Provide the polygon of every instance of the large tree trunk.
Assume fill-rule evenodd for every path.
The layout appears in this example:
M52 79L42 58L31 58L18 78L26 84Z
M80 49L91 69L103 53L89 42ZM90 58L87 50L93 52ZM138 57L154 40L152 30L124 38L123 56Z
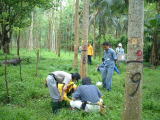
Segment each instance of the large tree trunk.
M94 19L94 27L93 25L94 29L93 33L94 31L93 35L94 33L93 38L94 36L93 41L93 47L94 55L94 59L96 59L96 51L97 53L96 48L96 16Z
M82 26L83 24L82 37L82 48L81 63L81 67L80 65L81 69L80 69L81 71L80 72L82 77L86 77L87 75L87 53L88 39L88 35L89 21L89 0L85 0L84 3L83 19Z
M142 65L143 59L143 44L144 20L144 1L142 0L130 0L129 3L129 15L128 38L127 63L127 74L125 84L125 100L124 113L123 120L140 120L141 118L142 104L141 106L142 96L142 89L143 71L143 63Z
M158 57L159 59L158 50L158 42L157 38L158 36L156 32L153 34L153 42L151 55L150 62L152 64L155 66L159 65L158 64Z
M32 50L33 48L33 26L34 22L33 24L34 20L34 12L31 12L31 24L29 32L29 47L28 45L29 50Z
M160 56L159 52L160 50L158 46L159 46L160 42L159 43L160 39L159 30L158 24L156 28L155 29L155 33L154 31L153 35L152 50L150 59L150 63L154 65L154 66L158 66L158 65L160 62ZM160 1L158 3L157 1L156 7L158 15L160 12Z
M79 0L76 0L75 7L75 17L74 32L75 36L74 47L74 63L73 64L74 68L78 68L78 55L79 41Z

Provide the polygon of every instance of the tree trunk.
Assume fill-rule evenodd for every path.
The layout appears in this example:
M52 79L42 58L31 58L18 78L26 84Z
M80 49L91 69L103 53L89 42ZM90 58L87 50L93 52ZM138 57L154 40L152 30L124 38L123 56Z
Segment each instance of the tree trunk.
M28 46L30 51L31 50L33 49L33 23L34 19L33 21L34 15L33 11L32 13L31 11L31 24L29 34L29 46Z
M58 36L57 43L57 51L58 49L57 53L59 58L60 56L61 44L61 40L62 36L61 35L61 31L59 27L58 31L57 35L58 34L57 38Z
M94 55L94 59L96 59L96 16L94 19L94 33L93 33L94 35L93 38L94 36L93 41L93 47Z
M20 29L18 33L17 44L17 56L19 56L20 43L20 33L21 35Z
M154 65L154 66L158 66L160 57L159 51L159 47L158 47L160 42L158 41L160 41L159 37L159 33L158 35L159 31L158 28L159 30L158 23L157 25L154 31L155 31L153 34L153 35L152 50L150 59L150 63ZM157 2L156 7L158 15L160 12L160 2Z
M36 76L38 76L38 70L39 58L40 57L39 53L39 49L37 49L36 56L37 56L36 67Z
M6 92L7 98L6 102L9 103L10 101L9 90L7 76L7 64L5 64L5 71L4 69L5 74L5 78ZM5 62L7 62L7 54L5 54Z
M158 42L158 34L156 31L153 35L153 42L152 49L151 58L151 62L150 60L151 64L153 64L154 66L158 66L159 56L158 51L159 53Z
M9 34L10 30L8 30L11 28L8 28L8 29L6 28L11 26L7 25L2 24L2 39L1 37L2 42L2 46L3 52L9 54L10 52L9 47L10 39L9 35L10 36Z
M142 104L141 106L142 96L142 89L143 71L143 45L144 21L144 1L142 0L130 0L129 3L129 11L128 38L127 62L127 74L125 84L125 100L124 113L123 120L141 120Z
M18 74L20 74L20 78L21 82L23 81L22 76L22 70L21 61L19 64L20 69L19 70L20 73ZM21 60L19 54L18 56L19 60Z
M0 51L2 47L2 34L0 32Z
M78 55L79 41L79 0L76 0L75 7L75 19L74 30L75 34L74 32L75 36L74 34L75 37L74 46L74 63L73 64L74 68L78 68Z
M52 24L51 19L52 19L49 15L48 20L49 24L48 29L48 50L51 50L51 45L52 35L51 31L52 33Z
M83 26L82 33L82 40L83 40L82 45L82 49L81 62L81 66L79 67L81 67L80 71L82 78L87 76L87 52L88 40L88 36L89 22L89 0L85 0L84 3L83 19L82 26L83 24L82 28Z

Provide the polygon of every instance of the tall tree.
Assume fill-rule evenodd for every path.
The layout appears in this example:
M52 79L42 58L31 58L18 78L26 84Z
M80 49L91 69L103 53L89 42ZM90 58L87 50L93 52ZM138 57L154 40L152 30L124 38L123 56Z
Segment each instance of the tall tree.
M74 44L74 63L73 64L74 68L77 68L78 66L78 55L79 41L79 0L76 0L75 7L75 19L74 23L75 21L74 26L74 35L75 39Z
M17 38L17 56L19 56L20 44L20 40L21 30L19 28Z
M48 42L47 40L48 45L46 46L48 46L48 50L51 50L51 46L52 36L52 31L53 33L52 28L52 18L50 14L48 16L48 25L49 23L48 30Z
M81 64L80 68L81 66L80 71L82 77L88 76L87 75L87 53L88 39L88 35L89 21L89 0L85 0L84 3L83 15L82 28L83 26L82 31L82 51L81 60Z
M36 7L34 6L41 7L42 7L46 9L50 7L51 7L51 0L38 0L34 1L18 0L1 0L0 7L0 25L2 30L0 32L0 36L2 36L1 41L4 54L5 53L9 53L9 46L11 39L13 29L11 28L16 27L28 26L29 24L28 20L26 19L30 16L30 12Z
M5 78L3 79L5 79L6 93L7 97L6 95L7 101L5 102L9 103L10 101L10 97L8 84L7 75L7 63L6 65L7 61L7 54L5 54L5 69L4 70L5 74Z
M28 40L29 44L28 42L29 45L28 46L31 51L33 48L33 29L34 25L33 27L34 23L34 12L32 10L31 15L31 22L29 34L29 42Z
M128 17L129 15L128 30L128 38L127 63L127 74L125 84L125 99L124 114L123 119L126 120L140 120L141 118L142 104L141 106L142 93L142 89L143 71L143 44L144 20L144 1L142 0L130 0L129 3L129 12Z

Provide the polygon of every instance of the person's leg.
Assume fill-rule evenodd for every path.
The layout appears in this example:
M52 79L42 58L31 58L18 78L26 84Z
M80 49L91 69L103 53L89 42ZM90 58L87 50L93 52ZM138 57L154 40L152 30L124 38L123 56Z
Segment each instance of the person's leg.
M82 101L78 100L73 101L73 99L70 103L70 106L73 108L81 109L82 103Z
M105 82L106 82L106 89L110 91L111 90L112 82L112 78L114 70L114 67L111 67L107 68L107 74Z
M92 56L88 55L88 64L91 64L91 57Z
M101 72L102 77L103 87L106 88L106 81L107 73L107 69L105 67Z
M52 110L54 114L58 113L60 108L61 108L61 103L58 101L54 101L54 99L51 103Z
M99 112L100 110L100 106L98 105L94 105L86 104L85 111L88 112Z
M55 101L59 101L60 99L60 95L59 91L57 87L57 83L53 77L49 75L47 78L47 83L49 90L51 98L55 100Z
M90 56L90 64L92 64L92 56Z
M89 65L89 55L88 56L87 55L88 59L87 61Z
M53 113L57 113L61 106L60 105L60 101L59 103L60 98L60 94L57 87L57 83L53 77L49 75L47 78L47 84L50 94L50 95L52 99L52 100L51 104Z

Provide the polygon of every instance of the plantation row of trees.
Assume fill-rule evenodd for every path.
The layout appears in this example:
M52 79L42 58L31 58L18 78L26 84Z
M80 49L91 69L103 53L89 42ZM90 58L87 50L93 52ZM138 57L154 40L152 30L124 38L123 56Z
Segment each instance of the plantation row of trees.
M13 47L22 48L27 48L31 50L35 48L47 48L52 51L57 53L60 57L60 50L75 51L75 56L78 51L78 47L82 44L83 36L83 32L84 32L82 23L83 21L83 1L65 0L39 0L35 1L15 0L2 0L0 9L1 13L0 20L0 39L0 47L4 53L9 53L9 49ZM94 48L95 52L95 56L100 55L102 50L98 48L100 48L102 42L107 40L111 42L114 48L120 42L121 42L126 51L127 45L128 16L128 0L90 0L89 5L89 32L88 39L89 37L89 42L93 43ZM144 57L146 61L151 63L155 66L159 64L160 56L160 51L158 46L160 45L159 27L160 25L160 2L157 0L145 0L145 18L144 53ZM74 65L76 68L77 61L75 57L75 61ZM19 54L19 49L16 54Z
M120 41L128 54L127 59L128 60L127 67L127 74L125 98L124 120L134 119L139 120L141 119L141 94L143 75L143 52L144 54L145 61L149 62L156 66L160 64L160 48L158 47L160 44L160 0L134 0L130 1L126 0L82 0L84 1L76 0L12 0L2 0L0 6L0 48L6 56L10 53L10 49L17 48L17 54L20 59L20 48L26 48L30 50L36 49L37 53L36 76L38 72L39 49L45 48L56 53L60 58L61 50L70 51L74 51L74 56L73 67L78 69L78 52L79 46L82 46L81 60L80 65L80 72L82 77L87 76L87 48L88 42L92 42L95 52L95 57L100 56L101 58L102 53L101 44L105 41L110 41L114 49ZM7 65L5 63L5 77L8 99L9 101L8 84L6 78ZM20 66L20 75L21 73L21 64ZM134 90L133 94L129 94ZM143 35L145 28L145 34ZM143 50L143 45L144 47L144 53Z

